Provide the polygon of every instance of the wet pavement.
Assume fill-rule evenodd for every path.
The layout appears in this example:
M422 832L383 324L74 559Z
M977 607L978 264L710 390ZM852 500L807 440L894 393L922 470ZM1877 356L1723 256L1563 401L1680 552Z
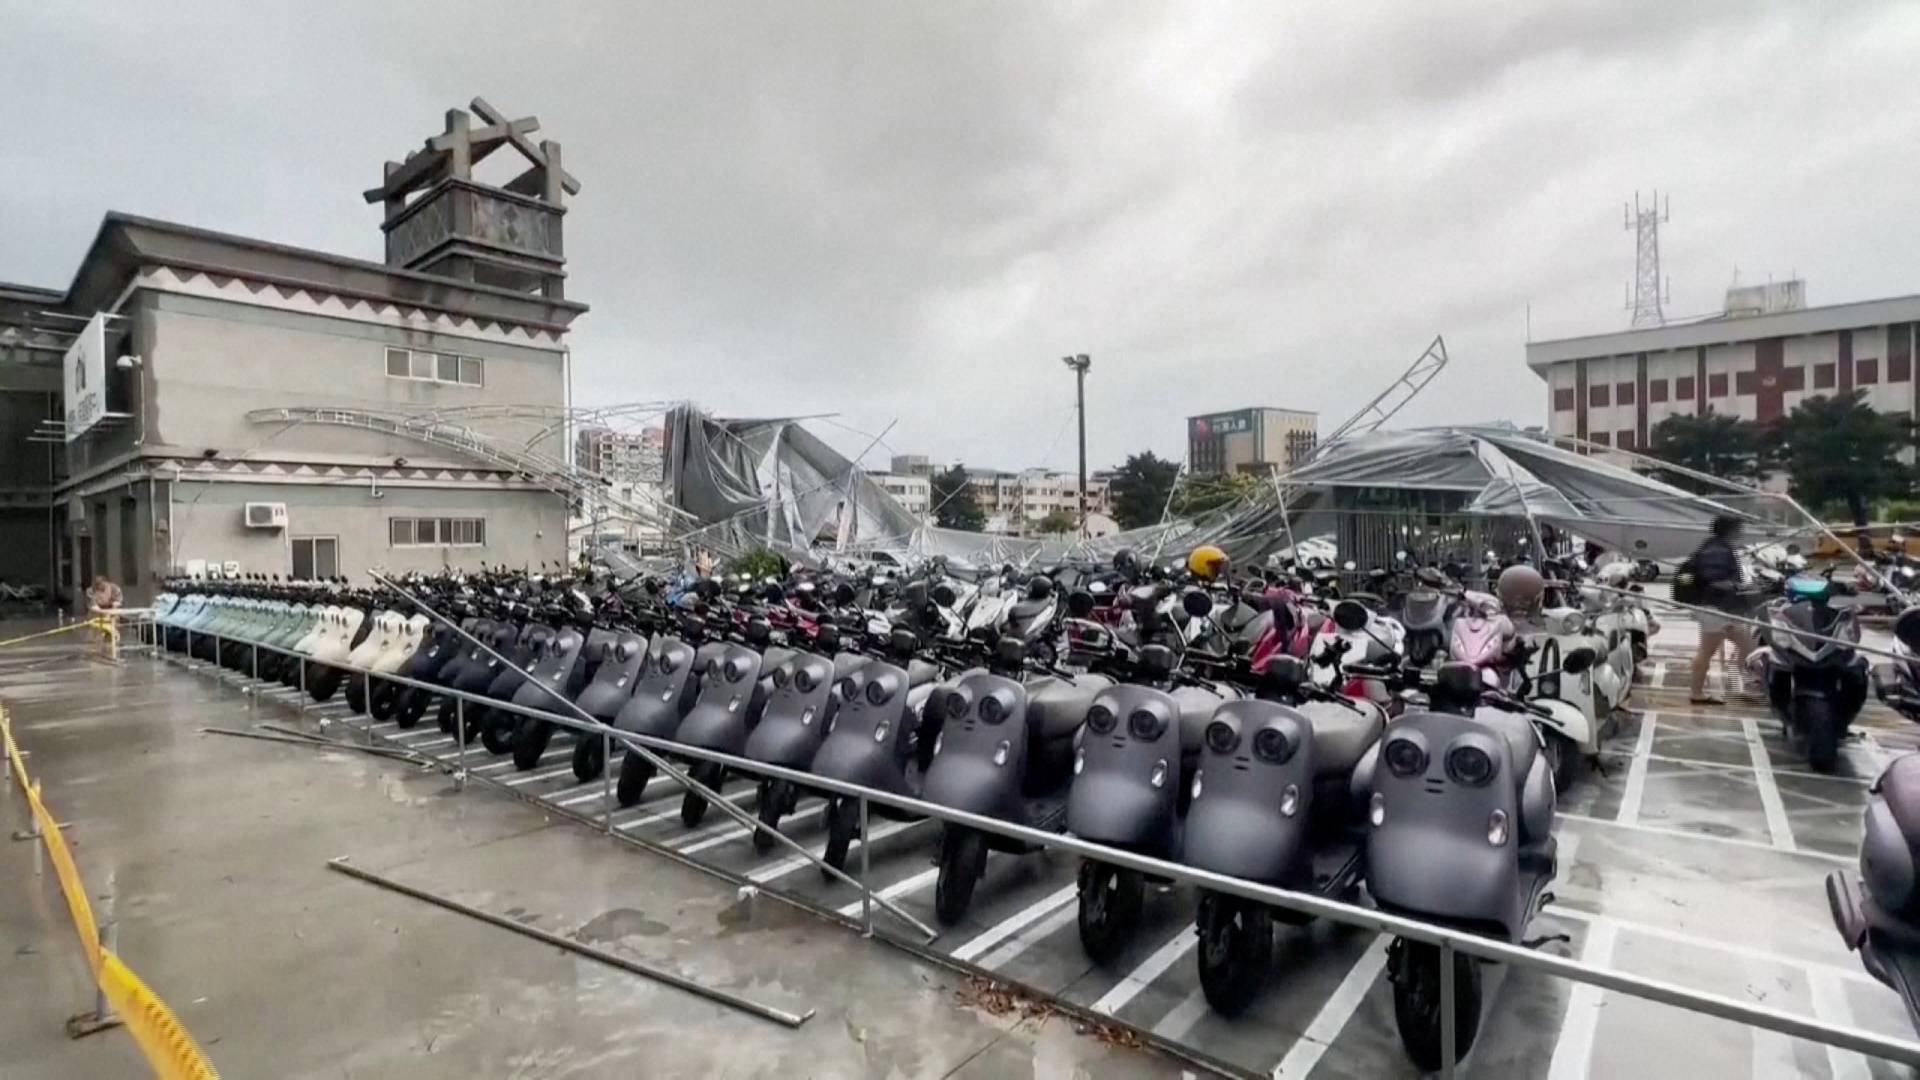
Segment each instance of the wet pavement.
M100 918L117 921L118 952L165 997L227 1077L330 1077L1180 1077L1196 1070L1167 1056L1079 1033L1068 1018L993 1012L962 976L763 896L748 897L712 876L610 841L568 819L477 785L456 793L445 772L355 753L201 734L200 726L301 721L294 709L261 702L173 665L135 659L116 669L61 648L19 648L0 655L0 695L48 804L62 820ZM124 1030L68 1041L61 1023L90 1004L91 988L50 868L36 878L32 842L13 842L0 855L0 1075L39 1078L134 1076L146 1071ZM786 1028L324 869L342 854L370 870L792 1011L817 1011L799 1030ZM27 826L23 800L8 791L0 818L9 833Z
M1568 940L1544 946L1551 953L1840 1024L1913 1038L1898 999L1860 969L1828 919L1822 881L1829 871L1854 865L1868 782L1891 756L1916 748L1915 727L1874 705L1833 777L1809 771L1761 706L1741 701L1723 709L1688 706L1685 624L1668 624L1655 642L1631 715L1611 744L1601 771L1590 771L1562 795L1557 900L1532 929ZM1246 1014L1229 1020L1207 1008L1194 957L1195 898L1188 889L1150 892L1143 928L1133 946L1109 966L1089 962L1076 937L1073 859L1061 854L991 856L971 914L930 949L1184 1046L1234 1072L1282 1077L1407 1077L1415 1075L1395 1032L1384 942L1373 934L1323 924L1281 929L1275 965L1259 999ZM410 827L393 804L345 830L461 849L432 861L436 875L466 882L493 881L480 903L573 913L571 925L599 933L631 928L639 950L668 938L680 963L696 962L771 1002L790 1005L812 975L840 992L838 968L823 981L795 958L737 941L754 939L723 922L738 894L704 885L719 930L688 938L638 932L657 923L675 925L650 904L593 905L571 897L573 880L630 873L647 882L684 872L666 860L635 854L636 870L575 867L607 857L606 824L755 883L857 917L858 894L786 852L758 855L745 829L714 813L690 831L680 823L677 787L657 778L639 807L621 810L568 769L571 742L563 734L533 771L469 749L476 776L493 781L450 796L442 775L370 758L329 765L422 811ZM1905 1069L1532 972L1489 968L1484 1020L1465 1073L1507 1078L1907 1075ZM255 703L210 675L189 676L171 665L154 674L149 696L191 695L209 721L241 726L250 716L407 746L436 757L458 752L430 723L406 733L381 723L368 731L338 702L298 713L290 693ZM870 851L875 886L924 922L935 925L932 887L937 825L877 821ZM1071 1051L1087 1040L993 1043L971 1066L977 1075L1071 1075L1085 1066L1109 1076L1110 1061L1084 1062ZM528 836L485 839L493 810L456 809L451 824L427 821L445 803L524 814L523 801L580 820L565 828L544 828ZM817 800L804 801L782 830L817 852L825 839ZM282 760L291 788L328 772L303 749L269 747L260 752ZM855 935L767 902L746 905L781 912L778 934ZM346 844L332 821L320 833L330 853L380 851L381 837ZM298 841L287 870L252 866L250 873L312 877ZM899 1059L900 1075L937 1075L946 1058ZM897 951L879 959L904 971L939 971ZM918 944L910 928L881 914L881 933ZM735 804L751 810L752 787L735 780L726 789ZM1050 1044L1062 1055L1039 1067Z

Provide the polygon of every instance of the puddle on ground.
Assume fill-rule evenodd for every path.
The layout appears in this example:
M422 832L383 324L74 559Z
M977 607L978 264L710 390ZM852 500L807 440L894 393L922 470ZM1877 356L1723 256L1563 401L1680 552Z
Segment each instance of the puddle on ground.
M731 904L717 913L716 920L722 927L719 936L724 937L740 933L758 932L781 929L802 925L819 925L821 921L792 905L770 900L761 904L755 897L746 897Z
M577 940L597 944L615 942L631 936L657 936L667 933L670 929L667 924L646 917L644 912L629 907L610 910L584 924L571 935Z

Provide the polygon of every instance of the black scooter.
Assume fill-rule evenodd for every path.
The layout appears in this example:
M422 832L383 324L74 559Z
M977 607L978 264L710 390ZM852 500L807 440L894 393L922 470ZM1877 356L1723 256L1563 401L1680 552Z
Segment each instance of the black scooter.
M620 711L633 695L648 643L645 637L634 631L620 630L612 633L600 643L601 658L594 676L575 701L577 706L600 723L611 726ZM577 739L572 756L572 767L577 780L586 783L598 778L604 770L606 745L603 739L584 734Z
M1859 953L1866 971L1899 994L1917 1031L1920 1027L1920 871L1920 754L1908 754L1892 762L1874 783L1866 813L1858 879L1838 870L1827 876L1826 887L1832 918L1848 948Z

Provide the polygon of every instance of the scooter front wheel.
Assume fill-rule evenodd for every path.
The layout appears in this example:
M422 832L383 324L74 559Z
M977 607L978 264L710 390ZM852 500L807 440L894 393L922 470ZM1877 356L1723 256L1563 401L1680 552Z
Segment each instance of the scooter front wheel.
M511 737L513 759L517 769L523 771L534 768L546 752L554 731L554 725L550 722L529 718L521 718Z
M683 797L681 816L684 825L689 828L697 827L703 820L709 805L707 798L696 789L688 788ZM693 765L688 771L690 779L717 793L724 779L724 767L714 763L703 762Z
M762 826L753 833L753 846L757 852L766 853L775 846L779 823L786 812L786 789L789 785L784 780L761 780L758 786L758 819Z
M1579 748L1569 739L1555 732L1548 731L1544 738L1545 751L1557 793L1563 793L1569 790L1576 779L1581 756Z
M637 805L655 773L654 766L633 749L628 749L623 758L616 788L616 800L623 809Z
M393 717L400 687L390 682L382 682L375 685L367 703L368 713L374 720L383 722Z
M856 800L841 796L831 796L826 810L828 838L823 854L823 859L827 865L837 870L843 870L846 864L851 843L858 831L858 804ZM823 870L823 877L832 877Z
M1831 702L1823 697L1811 696L1797 700L1794 706L1797 724L1806 739L1809 764L1817 773L1832 773L1837 764L1841 725L1837 722Z
M1110 963L1118 957L1138 929L1144 904L1145 879L1137 872L1088 859L1081 864L1078 879L1078 930L1083 947L1090 959L1101 964Z
M1396 1023L1403 1045L1418 1069L1435 1073L1442 1067L1443 1049L1441 962L1439 946L1399 939L1393 943L1388 970L1394 987L1394 1008ZM1480 968L1476 958L1456 952L1453 968L1455 1011L1454 1039L1455 1063L1464 1057L1472 1046L1479 1025L1481 1004Z
M507 753L512 747L516 724L516 715L488 708L485 712L480 728L482 745L491 753L498 755ZM473 718L469 717L468 723L471 731Z
M598 778L602 774L605 764L605 747L603 737L594 733L584 733L579 736L573 752L572 761L573 772L579 782L586 783Z
M936 886L936 916L943 925L954 925L964 918L970 907L975 887L984 872L987 851L986 836L974 830L957 826L948 826L943 837Z
M1270 967L1273 949L1273 915L1269 908L1239 898L1218 894L1203 895L1198 916L1198 961L1201 986L1209 1004L1224 1016L1237 1016L1250 1005Z

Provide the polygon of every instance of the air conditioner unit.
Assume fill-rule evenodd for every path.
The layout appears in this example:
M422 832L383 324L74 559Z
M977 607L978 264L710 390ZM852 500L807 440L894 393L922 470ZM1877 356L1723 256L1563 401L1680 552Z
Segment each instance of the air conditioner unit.
M244 505L244 520L247 528L283 529L287 526L288 516L286 504L249 502Z

